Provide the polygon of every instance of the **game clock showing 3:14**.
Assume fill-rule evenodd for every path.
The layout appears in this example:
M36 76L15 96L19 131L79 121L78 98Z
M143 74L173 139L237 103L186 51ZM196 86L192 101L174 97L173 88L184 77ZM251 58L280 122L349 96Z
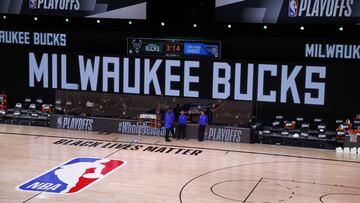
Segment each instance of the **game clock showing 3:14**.
M166 53L177 53L179 54L183 52L183 45L182 45L178 43L165 43L164 45L164 49Z

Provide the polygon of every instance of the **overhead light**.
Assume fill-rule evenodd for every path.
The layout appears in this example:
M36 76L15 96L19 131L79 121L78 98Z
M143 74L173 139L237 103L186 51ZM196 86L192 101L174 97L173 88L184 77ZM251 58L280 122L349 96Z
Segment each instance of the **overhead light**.
M65 22L69 22L69 19L67 18L66 17Z
M5 15L3 15L3 19L7 19L7 16Z
M34 17L34 21L37 21L39 19L36 17Z
M194 28L197 28L197 24L195 22L193 25Z
M343 27L339 27L339 31L343 31L345 29Z
M161 22L161 26L165 26L165 23L163 22Z
M131 25L132 25L132 21L128 21L128 24Z
M98 23L98 24L102 22L98 19L98 20L95 21Z
M263 27L264 30L267 30L268 28L267 24L266 26L265 24Z
M233 25L229 24L227 26L229 29L233 27L231 26Z
M300 30L304 30L305 29L303 25L302 27L301 25Z

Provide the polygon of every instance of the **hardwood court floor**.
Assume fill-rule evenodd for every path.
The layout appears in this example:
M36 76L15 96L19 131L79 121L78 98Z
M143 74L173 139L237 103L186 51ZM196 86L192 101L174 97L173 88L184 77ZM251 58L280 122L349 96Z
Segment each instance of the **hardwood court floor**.
M127 146L134 136L115 134L101 134L94 132L69 131L46 128L4 125L0 125L0 202L132 202L151 202L170 203L174 202L191 203L241 202L252 203L282 203L286 202L311 203L317 202L332 203L336 202L355 203L360 203L360 155L354 154L336 154L335 151L254 144L241 144L205 141L200 143L195 140L182 141L174 140L170 143L165 143L162 137L143 137L142 142L136 145ZM117 159L126 160L127 164L80 193L64 195L34 192L26 192L15 189L17 186L75 157L106 157L110 159Z

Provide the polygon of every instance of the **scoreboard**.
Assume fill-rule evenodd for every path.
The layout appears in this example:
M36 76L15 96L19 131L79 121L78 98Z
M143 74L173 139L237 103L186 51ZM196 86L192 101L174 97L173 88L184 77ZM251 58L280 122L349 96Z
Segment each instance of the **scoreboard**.
M127 38L128 53L129 55L140 56L157 56L181 58L204 58L221 59L221 43L218 41L194 40L170 39L141 38Z

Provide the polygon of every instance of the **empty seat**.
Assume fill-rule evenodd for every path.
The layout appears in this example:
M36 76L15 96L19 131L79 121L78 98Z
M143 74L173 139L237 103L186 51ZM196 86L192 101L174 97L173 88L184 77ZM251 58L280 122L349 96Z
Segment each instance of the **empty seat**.
M325 124L321 123L323 124L319 124L317 128L319 132L325 132L326 128L326 124Z
M301 137L308 138L309 137L309 133L307 132L301 132L300 135Z
M38 98L36 101L36 103L41 104L43 103L43 99L42 98Z
M41 107L43 103L43 99L42 98L38 98L37 100L36 98L35 105L36 103L36 108L37 110L41 110Z
M281 135L284 136L289 136L289 132L286 130L285 130L281 132Z
M15 110L17 111L14 111L13 115L18 117L19 115L20 117L20 113L21 114L19 110Z
M16 103L15 108L16 109L22 109L22 104L20 103Z
M357 114L355 118L354 117L353 126L352 125L353 129L360 129L360 114Z
M297 117L296 120L298 122L303 122L304 120L304 118L302 117Z
M321 118L315 118L314 120L314 124L319 124L323 122L323 119Z
M28 97L27 96L24 100L23 107L24 109L28 109L31 102L31 99Z
M324 133L319 133L318 136L318 138L322 139L326 139L327 137L328 136Z
M271 131L269 129L265 129L261 132L263 132L263 134L271 134Z
M24 99L25 104L26 103L31 103L31 98L27 97Z
M338 125L339 125L343 123L344 122L343 119L338 119L334 122Z
M87 101L85 105L86 107L90 108L95 107L95 102Z
M308 123L302 123L301 127L302 128L300 129L305 131L306 129L306 131L309 130L310 126L310 124Z
M281 115L277 115L275 118L275 119L272 124L272 127L275 128L281 128L283 123L283 116Z
M54 110L55 108L55 111L63 111L63 108L59 106L55 106Z
M35 110L36 108L36 106L33 102L31 105L30 103L29 110Z
M65 105L63 112L64 110L64 113L68 114L72 114L73 112L73 106L72 101L68 100L67 102L66 100L66 107Z
M280 121L275 120L272 124L272 127L275 128L279 128L281 126Z
M323 122L323 119L318 117L314 119L314 123L313 130L317 130L319 132L324 132L325 128L324 130L324 124L326 128L326 126Z
M55 102L56 107L57 106L60 106L61 104L61 100L57 99Z
M300 128L303 122L304 122L304 118L302 117L297 117L296 120L296 127L299 128Z
M298 133L294 133L292 136L292 137L297 138L301 137L300 136L300 134Z
M30 112L30 116L36 118L40 115L35 111L31 113Z

